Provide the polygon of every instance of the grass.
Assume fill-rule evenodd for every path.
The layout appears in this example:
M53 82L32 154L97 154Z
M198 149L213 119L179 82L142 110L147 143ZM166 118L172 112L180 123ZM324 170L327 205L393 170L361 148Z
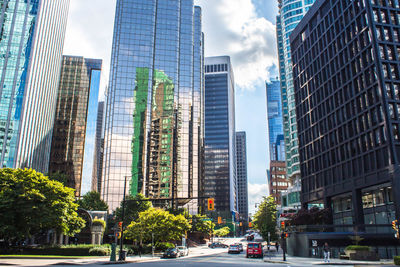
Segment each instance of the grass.
M20 255L15 254L11 255L0 255L0 258L57 258L68 258L72 259L87 258L97 258L100 256L70 256L52 255ZM105 256L108 257L110 256Z

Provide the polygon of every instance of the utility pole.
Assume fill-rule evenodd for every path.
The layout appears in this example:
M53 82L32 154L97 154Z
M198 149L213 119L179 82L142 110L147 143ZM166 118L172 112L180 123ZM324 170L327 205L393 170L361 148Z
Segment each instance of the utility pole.
M125 176L124 187L123 201L122 206L122 226L121 235L120 246L119 261L125 261L125 257L123 249L123 242L124 234L123 236L124 230L124 224L125 208L126 190L127 176Z

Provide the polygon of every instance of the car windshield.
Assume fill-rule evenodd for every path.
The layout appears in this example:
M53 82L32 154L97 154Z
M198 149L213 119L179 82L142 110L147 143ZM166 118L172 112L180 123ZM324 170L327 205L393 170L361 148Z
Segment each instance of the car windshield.
M251 248L259 248L259 245L257 244L249 244L248 247Z
M233 248L237 248L239 246L235 245L232 245L229 247Z
M168 247L167 252L176 251L176 248L169 248Z
M182 249L182 250L186 248L183 246L179 246L176 248L181 249Z

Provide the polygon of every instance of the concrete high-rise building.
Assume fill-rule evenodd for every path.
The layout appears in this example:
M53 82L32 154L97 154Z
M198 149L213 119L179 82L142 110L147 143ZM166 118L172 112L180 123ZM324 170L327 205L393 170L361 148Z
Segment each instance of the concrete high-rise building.
M101 182L103 166L104 139L104 101L100 101L98 105L98 110L96 124L96 131L95 148L94 159L92 179L92 191L101 192Z
M239 214L240 222L242 222L242 230L246 229L248 221L248 191L247 168L247 163L246 140L246 132L242 131L236 133L236 160L237 182L237 188L238 210Z
M194 213L198 212L198 199L202 174L201 159L203 140L202 106L203 86L203 37L201 29L201 7L195 7L192 0L117 0L109 88L106 107L104 156L101 195L112 211L119 206L124 194L134 196L141 192L151 199L156 206L184 206ZM127 191L123 192L125 176L129 182Z
M293 181L299 178L300 174L299 162L298 141L296 118L295 103L293 82L292 73L292 63L289 37L291 33L315 1L316 0L302 0L296 1L278 0L279 6L279 14L277 17L277 36L279 60L280 77L282 96L283 118L283 126L285 145L287 177Z
M285 161L285 149L283 129L282 103L281 90L281 85L279 80L272 80L266 83L267 107L268 125L269 141L270 161Z
M68 56L64 56L63 59L58 94L56 110L56 114L52 139L51 154L49 168L49 173L59 172L65 174L68 180L67 186L76 189L76 196L82 195L90 191L92 178L94 156L96 135L96 124L98 105L98 99L102 61L98 59L87 59L82 57Z
M301 201L303 206L321 204L332 209L334 224L366 225L363 231L370 233L380 233L373 238L375 241L386 235L385 244L393 247L398 241L393 236L390 222L400 216L400 94L400 23L399 18L400 6L398 1L356 1L318 0L290 36L293 61L293 74L295 91L302 183ZM381 227L375 228L375 224L388 225L386 229ZM371 240L366 245L375 245Z
M229 56L222 56L218 57L207 57L205 60L205 170L204 195L215 198L215 208L219 215L231 221L233 213L237 212L237 181L236 172L235 111L235 97L233 71Z
M56 0L48 1L42 0L20 1L12 1L6 0L0 2L0 21L1 25L0 40L0 168L5 167L15 168L22 167L29 167L45 173L48 169L58 84L69 4L69 0Z

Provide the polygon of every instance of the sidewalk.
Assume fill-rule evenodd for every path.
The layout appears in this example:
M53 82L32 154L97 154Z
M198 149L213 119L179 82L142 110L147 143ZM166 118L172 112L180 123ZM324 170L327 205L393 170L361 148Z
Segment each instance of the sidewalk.
M269 256L267 251L264 252L264 262L273 263L277 263L302 266L307 265L348 265L352 266L357 265L357 266L362 265L370 265L375 266L390 265L394 266L393 260L386 260L386 259L379 261L355 261L338 259L334 258L335 259L330 259L330 263L325 263L322 258L317 258L295 257L286 255L286 261L283 261L283 255L281 249L277 254L275 250L271 250Z

